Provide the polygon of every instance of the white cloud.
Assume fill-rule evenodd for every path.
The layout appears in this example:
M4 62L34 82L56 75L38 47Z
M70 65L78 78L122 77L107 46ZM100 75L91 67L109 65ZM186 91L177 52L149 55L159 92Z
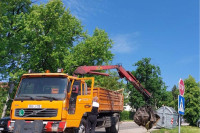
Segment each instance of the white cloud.
M70 9L71 13L77 17L79 19L84 20L84 17L82 16L85 16L85 12L87 11L85 5L84 7L84 3L82 1L74 0L66 0L62 1L64 2L66 7Z
M136 33L128 34L119 34L112 37L111 37L114 42L114 44L112 50L113 52L118 53L130 53L135 51L138 50L139 45L137 41L137 37L139 34L139 32L134 32Z
M63 4L64 3L66 7L70 9L71 13L79 19L83 21L86 21L87 17L92 16L96 16L97 13L103 13L103 9L102 11L101 6L105 6L102 4L101 5L101 0L94 0L96 1L92 0L63 0Z
M107 1L99 0L63 0L64 5L65 3L66 8L69 8L72 14L80 20L83 21L87 21L88 17L92 16L96 16L99 14L107 14L106 10L108 9L106 7ZM133 32L135 33L127 34L121 34L115 35L111 37L114 42L114 44L112 50L115 53L129 53L137 50L138 49L138 45L137 38L139 36L139 32Z

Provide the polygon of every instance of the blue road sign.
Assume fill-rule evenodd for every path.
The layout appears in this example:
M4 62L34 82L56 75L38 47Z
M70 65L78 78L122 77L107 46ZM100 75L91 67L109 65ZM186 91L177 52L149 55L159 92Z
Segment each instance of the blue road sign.
M178 98L178 113L182 115L184 115L185 107L185 98L183 96L179 95Z

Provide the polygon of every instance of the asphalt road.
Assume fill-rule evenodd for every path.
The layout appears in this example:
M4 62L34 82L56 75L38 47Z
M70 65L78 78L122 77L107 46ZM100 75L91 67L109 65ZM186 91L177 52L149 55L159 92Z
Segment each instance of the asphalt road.
M119 133L145 133L148 131L143 127L141 127L139 126L133 122L121 122L120 124L120 128ZM101 129L96 129L96 132L94 133L105 133L105 129L103 128L99 128Z

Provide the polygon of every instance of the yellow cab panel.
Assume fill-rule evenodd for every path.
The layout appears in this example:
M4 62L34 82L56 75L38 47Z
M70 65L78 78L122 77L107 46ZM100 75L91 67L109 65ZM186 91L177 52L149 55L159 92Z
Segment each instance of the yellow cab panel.
M13 101L12 106L12 114L11 118L15 120L19 119L30 120L61 120L61 113L63 105L63 101Z

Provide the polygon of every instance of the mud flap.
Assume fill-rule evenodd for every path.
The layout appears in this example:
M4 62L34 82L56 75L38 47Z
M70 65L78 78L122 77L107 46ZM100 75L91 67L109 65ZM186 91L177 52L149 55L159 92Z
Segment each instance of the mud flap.
M43 127L43 121L41 120L35 120L34 122L30 123L28 123L23 120L16 120L15 122L14 129L13 133L42 133Z

